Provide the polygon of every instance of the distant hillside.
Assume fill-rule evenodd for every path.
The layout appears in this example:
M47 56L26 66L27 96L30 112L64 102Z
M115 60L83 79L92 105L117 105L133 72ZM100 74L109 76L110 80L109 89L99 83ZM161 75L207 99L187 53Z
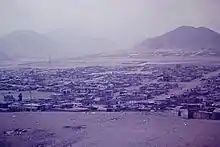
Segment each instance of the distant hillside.
M91 37L91 36L84 34L76 30L66 29L58 29L48 33L47 36L48 37L57 42L61 44L63 48L63 52L64 51L75 54L80 56L85 55L97 54L98 53L113 51L120 49L118 45L114 42L104 38Z
M60 58L64 58L75 57L94 54L109 51L113 51L118 49L118 47L115 43L103 38L97 38L89 37L69 31L60 30L56 30L47 34L41 34L31 31L19 31L13 32L0 38L0 60L11 59L21 59L25 58L32 59L39 59Z
M50 39L42 35L32 31L17 31L0 38L0 51L12 59L15 58L49 58L49 56L56 53L58 49L58 44Z
M204 27L198 27L198 28L187 26L182 26L160 36L154 38L150 38L144 41L136 46L134 47L140 50L153 49L205 49L219 49L220 51L220 34L214 31Z

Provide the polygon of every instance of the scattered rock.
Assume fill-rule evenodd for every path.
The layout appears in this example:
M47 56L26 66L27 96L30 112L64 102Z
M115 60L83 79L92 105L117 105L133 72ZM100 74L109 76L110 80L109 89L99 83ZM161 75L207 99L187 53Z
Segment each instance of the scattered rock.
M86 126L85 125L73 126L67 125L62 127L66 129L71 129L75 131L81 130L86 128Z
M114 120L112 121L116 120L119 120L121 118L115 117L114 117L109 120Z
M30 129L25 129L15 128L17 129L8 130L4 131L4 134L8 136L11 136L22 135L28 131Z

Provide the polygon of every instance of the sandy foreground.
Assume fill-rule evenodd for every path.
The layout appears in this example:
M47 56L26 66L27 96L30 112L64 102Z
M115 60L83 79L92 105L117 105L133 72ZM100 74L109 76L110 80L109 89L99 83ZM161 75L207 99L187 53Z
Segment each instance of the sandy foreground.
M0 113L0 147L48 147L52 146L57 147L220 147L220 121L200 120L190 120L180 119L179 117L167 116L163 114L152 114L141 112L128 112L108 113L104 112L90 113L76 113L54 112L31 112L27 113ZM26 130L20 133L10 132L13 129L23 129Z

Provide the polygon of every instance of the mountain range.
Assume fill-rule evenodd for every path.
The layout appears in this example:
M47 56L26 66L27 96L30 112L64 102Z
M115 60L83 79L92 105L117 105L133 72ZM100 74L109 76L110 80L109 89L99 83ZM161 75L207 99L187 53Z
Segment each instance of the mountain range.
M87 55L100 53L104 51L106 52L111 51L115 51L121 48L117 44L107 39L91 37L71 30L58 29L58 30L53 31L46 34L40 34L33 31L19 31L13 32L0 38L0 60L10 60L23 58L36 59L43 59L69 57L74 57ZM175 51L182 50L177 54L183 54L187 51L194 52L191 54L202 55L206 55L208 54L212 56L214 55L220 56L220 34L210 29L203 27L199 27L183 26L175 29L162 35L152 38L147 39L136 45L136 46L133 48L139 52L153 51L157 51L163 48L163 52L167 52L171 50ZM189 55L188 53L184 55Z
M113 42L106 39L90 37L82 34L76 33L70 30L65 30L59 29L52 32L45 34L40 34L33 31L16 31L6 35L0 38L0 60L29 58L27 59L42 59L57 58L70 57L74 57L93 54L102 52L106 50L115 50L119 48L116 43Z

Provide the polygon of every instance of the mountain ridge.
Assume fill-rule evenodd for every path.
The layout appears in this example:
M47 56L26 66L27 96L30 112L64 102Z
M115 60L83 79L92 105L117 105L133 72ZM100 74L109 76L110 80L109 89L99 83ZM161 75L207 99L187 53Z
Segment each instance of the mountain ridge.
M68 31L66 32L59 31L54 34L50 35L46 34L41 34L33 31L25 30L18 30L20 31L15 31L5 35L0 38L0 60L11 59L27 58L31 59L33 58L38 59L48 59L52 56L54 58L74 57L92 54L95 53L99 53L105 51L105 49L110 49L115 47L115 44L105 39L98 39L90 37L86 37L82 34L81 36ZM58 34L56 37L56 33Z
M149 38L137 45L135 47L142 50L145 49L158 49L162 48L177 49L175 48L182 49L196 49L207 48L220 49L220 34L210 29L203 27L202 27L182 26L177 28L159 36L151 38Z
M52 54L56 52L57 52L57 46L58 44L52 40L48 38L43 35L33 31L16 31L11 33L10 33L0 38L0 48L1 52L4 52L4 54L8 55L11 59L16 58L22 58L26 57L31 58L47 58Z

